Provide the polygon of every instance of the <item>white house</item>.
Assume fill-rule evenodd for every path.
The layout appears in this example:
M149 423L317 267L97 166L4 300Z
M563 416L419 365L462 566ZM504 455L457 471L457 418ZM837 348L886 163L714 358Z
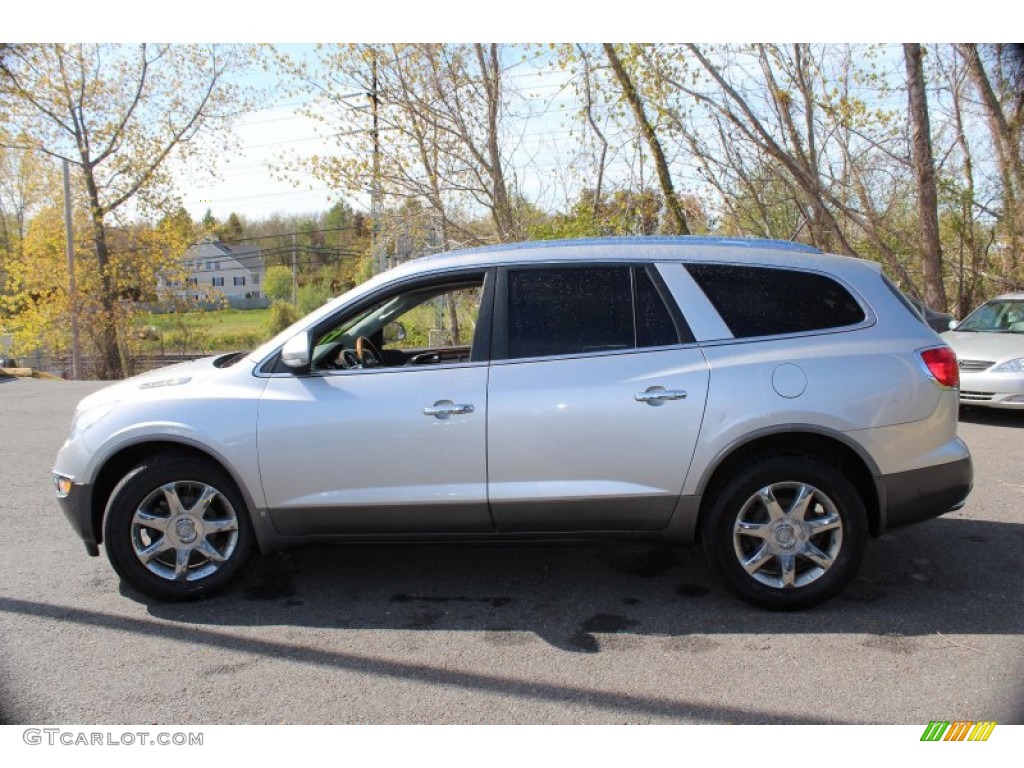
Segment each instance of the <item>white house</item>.
M259 247L246 243L230 244L209 238L187 249L184 260L187 271L186 283L183 287L180 280L159 279L160 291L173 290L179 297L202 301L221 295L229 299L258 299L262 297L263 257Z

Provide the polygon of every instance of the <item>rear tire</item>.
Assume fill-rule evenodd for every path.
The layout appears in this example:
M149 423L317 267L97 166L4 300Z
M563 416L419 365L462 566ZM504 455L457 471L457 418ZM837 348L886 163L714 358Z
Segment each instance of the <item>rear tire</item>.
M210 461L166 454L148 459L131 470L114 489L108 502L104 522L104 539L107 556L115 570L127 584L144 595L162 601L194 600L212 595L226 587L241 571L253 549L253 533L246 506L236 485L224 471Z
M702 548L707 562L742 600L773 610L798 610L814 606L836 595L854 577L863 558L868 532L864 501L850 482L835 468L809 457L796 456L762 460L743 470L719 494L702 526Z

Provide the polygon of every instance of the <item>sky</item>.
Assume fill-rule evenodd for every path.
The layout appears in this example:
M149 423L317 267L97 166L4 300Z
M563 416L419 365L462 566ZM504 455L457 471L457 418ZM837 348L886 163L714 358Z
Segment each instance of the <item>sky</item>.
M312 155L329 156L344 151L337 140L323 138L325 132L337 126L322 124L300 113L314 104L312 92L296 93L278 85L278 78L271 71L252 81L276 94L272 101L242 118L236 130L241 152L220 158L218 179L196 171L178 174L184 204L194 219L200 220L208 209L221 222L234 212L251 221L276 213L300 214L324 212L343 194L312 176L302 163ZM514 175L518 191L542 210L567 210L577 199L579 190L594 184L592 161L574 166L583 125L579 118L580 104L568 75L552 65L546 48L521 46L503 50L504 84L518 96L510 102L505 128L511 153L507 167ZM655 170L649 159L637 166L635 158L640 142L628 119L616 126L601 126L611 145L605 183L613 185L640 172L652 184ZM685 146L665 145L677 189L706 199L714 197ZM358 211L369 213L369 192L355 195L345 193L344 200ZM292 56L312 55L312 46L291 45L286 50ZM347 117L368 129L371 116L351 111ZM392 134L383 131L380 138L385 149ZM897 47L895 66L902 71L902 55ZM349 99L353 106L364 106L365 98ZM388 117L387 98L382 101L382 118ZM385 197L385 207L394 201Z
M617 6L569 1L556 5L547 0L519 0L504 10L465 0L438 0L432 3L394 0L384 5L326 6L313 0L291 0L286 12L276 11L263 17L204 0L181 0L155 23L152 16L140 17L135 0L99 0L90 4L59 0L45 4L21 4L5 11L5 39L21 41L102 41L137 42L159 34L160 41L201 42L215 30L219 42L284 42L293 52L324 36L359 42L494 40L512 42L551 40L590 41L605 39L624 41L697 40L701 42L818 41L884 41L904 38L946 42L954 38L986 40L997 36L985 14L963 14L963 4L940 0L930 3L927 18L911 10L894 8L890 0L867 0L841 8L815 0L780 0L770 3L740 0L719 4L655 3L648 0ZM301 158L332 152L333 147L318 135L316 123L298 113L299 99L279 90L273 102L245 116L236 127L240 153L221 157L218 180L197 169L182 169L177 176L183 203L195 219L209 209L223 221L232 211L256 219L275 213L319 213L339 199L339 194L301 170ZM540 169L564 162L565 130L555 113L532 121L531 130ZM547 203L558 206L557 190L541 188L541 179L533 179L535 194L553 196ZM368 199L346 198L357 210L368 208ZM289 180L269 169L272 164L289 168ZM1000 14L1016 14L1024 22L1024 10L1005 10ZM541 88L532 104L541 104L546 96ZM275 78L269 73L261 81L272 86ZM996 30L1008 28L1003 17Z
M286 100L253 112L242 119L236 129L240 149L239 154L221 157L217 179L210 179L208 174L191 171L178 172L178 186L185 207L196 221L209 209L221 221L234 211L251 219L264 218L276 212L291 214L326 211L339 197L302 168L300 164L284 153L293 153L297 159L330 151L329 145L318 135L315 123L297 112L294 100ZM283 166L288 168L288 179L271 168Z
M326 211L342 194L311 175L302 164L310 156L337 154L338 144L323 136L328 127L300 113L312 103L312 94L294 94L281 87L274 72L253 79L252 84L276 92L269 103L242 117L236 128L240 152L220 157L217 180L197 171L177 173L184 205L194 219L201 219L208 209L221 221L233 212L254 220L276 213L299 214ZM506 51L505 84L518 90L526 101L516 103L516 113L523 118L523 128L513 127L513 132L522 131L512 164L519 172L526 168L531 177L517 179L528 199L556 206L562 203L565 191L551 184L554 173L559 173L575 143L567 122L576 108L573 90L563 73L552 71L538 51ZM369 194L343 196L356 209L369 213ZM290 55L310 54L311 46L290 45L286 47ZM359 106L363 100L355 97L350 102ZM367 112L364 122L369 129L370 119ZM387 141L388 134L382 131L382 141Z
M784 0L767 4L753 0L739 0L721 4L655 3L647 1L621 6L576 2L553 4L545 0L519 0L501 18L493 5L484 15L478 2L402 2L388 2L384 14L373 8L358 10L348 7L336 16L337 36L349 41L440 40L455 41L499 39L508 42L551 40L589 41L602 39L655 41L681 38L709 42L782 40L843 41L882 41L929 31L932 41L970 32L975 23L986 29L983 15L963 19L962 6L941 0L929 4L929 16L924 19L910 10L896 10L888 0L866 0L837 14L835 7L816 0ZM293 100L284 97L278 107L249 115L238 127L243 156L225 159L222 179L215 183L185 182L184 200L187 209L198 219L209 207L221 220L233 210L254 218L278 212L298 213L325 210L340 196L290 162L292 182L267 171L266 165L280 162L284 152L296 158L333 152L334 147L318 138L315 123L297 113ZM565 160L568 138L556 114L532 120L530 128L543 159L533 164L550 167ZM324 15L323 6L312 3L308 13L293 12L273 21L272 40L301 42L326 31L332 26L308 23ZM529 198L558 207L558 190L542 188L542 179L526 180ZM368 198L347 198L356 209L368 209ZM255 21L256 29L239 39L267 39L250 36L267 32ZM554 94L540 90L534 104ZM308 0L302 0L289 8L302 8ZM943 29L955 17L957 25ZM232 29L232 23L219 28Z

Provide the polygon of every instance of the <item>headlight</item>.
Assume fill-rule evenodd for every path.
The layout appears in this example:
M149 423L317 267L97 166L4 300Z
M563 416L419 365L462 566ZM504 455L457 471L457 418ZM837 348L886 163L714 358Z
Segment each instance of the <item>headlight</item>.
M1024 358L1019 358L1014 360L1006 361L991 369L990 372L995 373L1024 373Z
M87 410L76 413L71 426L71 438L76 438L85 432L110 413L118 404L117 401L113 401L96 406Z
M54 480L58 496L63 497L67 497L71 492L73 483L73 479L69 477L54 473Z

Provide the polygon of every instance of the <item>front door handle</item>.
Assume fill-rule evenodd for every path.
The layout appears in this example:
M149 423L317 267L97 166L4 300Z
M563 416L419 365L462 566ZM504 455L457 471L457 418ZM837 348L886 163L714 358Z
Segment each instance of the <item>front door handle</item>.
M457 404L449 400L436 401L433 406L428 406L423 409L423 415L432 416L439 419L446 419L453 415L469 414L474 412L475 408L472 404Z
M687 398L687 392L683 390L669 390L659 386L653 386L642 392L638 393L634 396L636 401L655 406L660 405L669 400L678 400Z

